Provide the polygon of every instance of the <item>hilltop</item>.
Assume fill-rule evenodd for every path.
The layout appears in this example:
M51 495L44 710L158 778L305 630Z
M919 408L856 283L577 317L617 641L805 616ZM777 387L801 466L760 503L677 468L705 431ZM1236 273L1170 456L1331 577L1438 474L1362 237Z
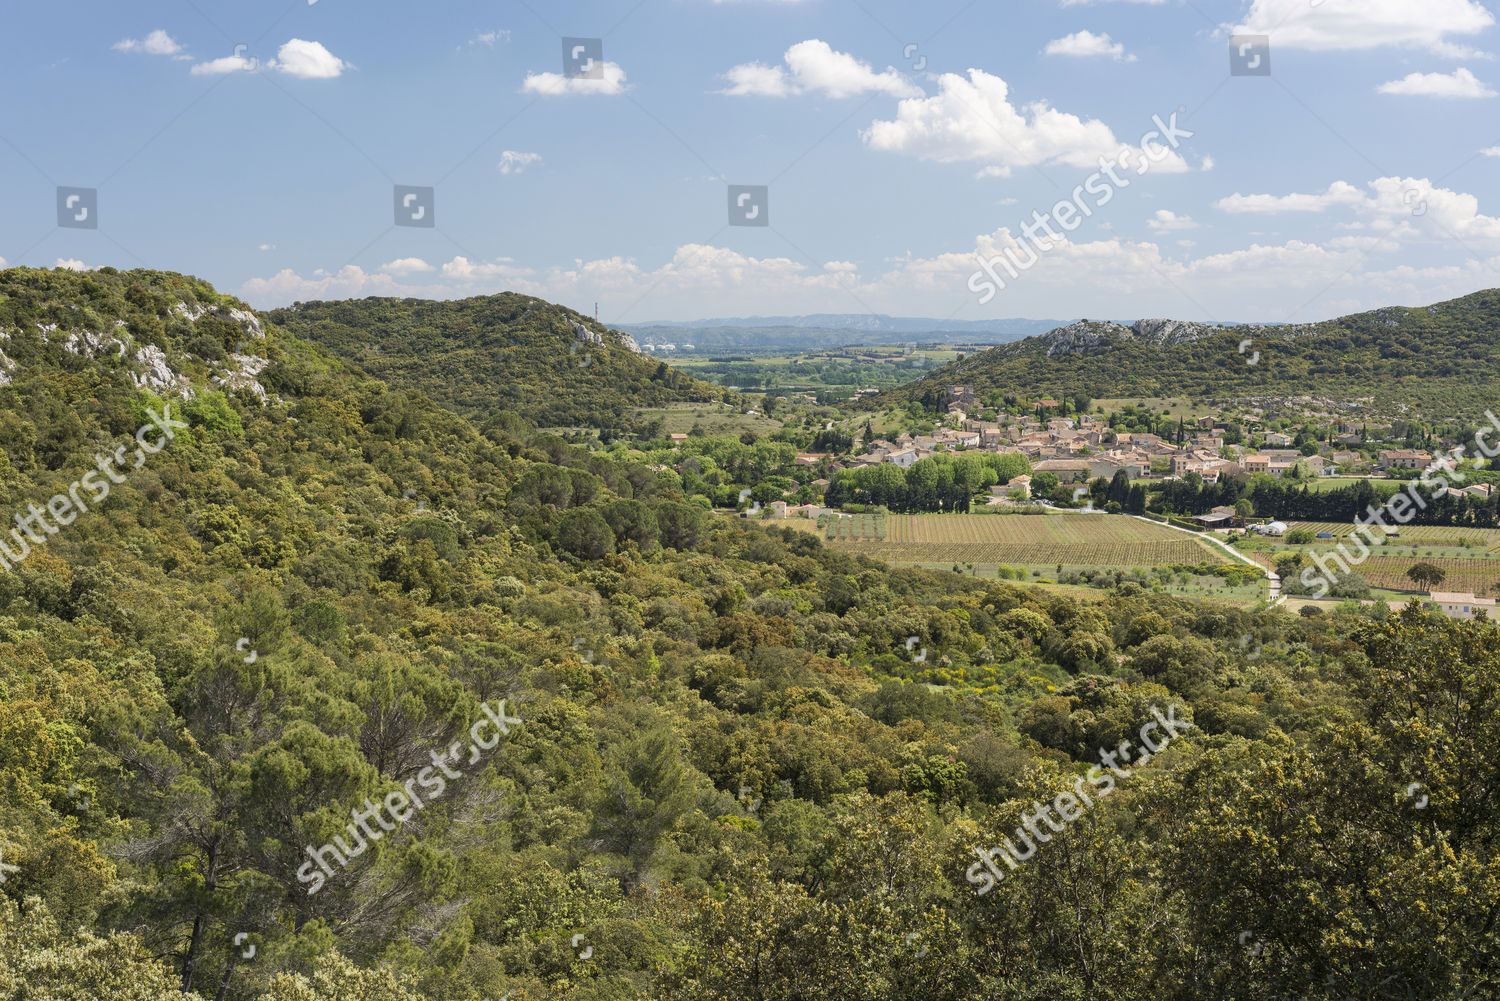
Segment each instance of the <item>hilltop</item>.
M884 398L936 401L949 385L965 385L980 395L996 392L1023 397L1189 397L1227 402L1307 397L1347 410L1387 415L1403 408L1446 417L1473 416L1496 404L1493 386L1500 381L1500 291L1491 290L1423 308L1390 307L1318 323L1281 326L1249 325L1224 326L1162 319L1142 320L1130 325L1083 320L1041 335L965 357Z
M503 411L515 412L542 426L637 430L636 409L675 402L720 400L725 390L677 372L664 363L641 355L634 339L564 307L512 292L454 301L377 298L347 301L302 303L267 313L267 318L292 334L316 342L381 379L423 392L447 406L481 420Z

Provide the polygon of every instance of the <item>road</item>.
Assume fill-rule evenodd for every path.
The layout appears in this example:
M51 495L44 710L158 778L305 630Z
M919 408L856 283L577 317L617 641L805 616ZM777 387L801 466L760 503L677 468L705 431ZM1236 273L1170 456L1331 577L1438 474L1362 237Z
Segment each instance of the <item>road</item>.
M1246 563L1262 573L1268 581L1268 600L1272 608L1279 606L1284 599L1281 593L1281 579L1275 572L1267 569L1235 549L1217 537L1168 524L1138 515L1130 515L1139 520L1162 527L1181 532L1216 545L1237 561Z

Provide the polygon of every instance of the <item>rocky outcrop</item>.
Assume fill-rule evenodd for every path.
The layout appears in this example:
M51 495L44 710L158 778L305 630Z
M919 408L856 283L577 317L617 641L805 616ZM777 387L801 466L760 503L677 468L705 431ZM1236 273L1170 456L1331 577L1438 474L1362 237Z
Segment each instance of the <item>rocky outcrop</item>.
M122 358L126 355L127 346L124 341L112 335L83 331L71 331L62 344L63 349L73 354L91 358L107 353L113 353Z
M211 383L228 391L248 391L263 403L268 401L268 393L258 381L256 377L270 365L270 360L255 355L231 354L230 358L234 366L221 374L211 377Z
M136 386L161 394L169 393L187 398L194 396L190 381L184 376L172 370L162 349L154 345L144 345L136 351L135 359L144 370L131 373Z
M585 325L573 319L570 324L577 342L601 345L606 342L604 334L588 329ZM618 344L633 353L640 354L641 350L637 341L630 335L616 331L609 331Z

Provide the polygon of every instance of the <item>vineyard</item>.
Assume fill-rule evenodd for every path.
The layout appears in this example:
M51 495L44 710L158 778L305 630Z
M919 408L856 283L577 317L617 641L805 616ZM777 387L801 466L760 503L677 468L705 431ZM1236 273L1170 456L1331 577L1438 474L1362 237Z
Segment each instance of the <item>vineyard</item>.
M1465 549L1477 553L1500 553L1500 529L1469 528L1437 526L1401 526L1398 536L1392 538L1389 545L1398 545L1404 548L1427 549ZM1306 528L1318 533L1332 534L1335 540L1345 539L1357 527L1351 523L1295 522L1290 528ZM1371 530L1379 533L1378 525ZM1326 544L1329 540L1318 540Z
M1406 573L1415 563L1428 563L1442 570L1446 576L1437 590L1467 592L1482 596L1500 596L1500 530L1437 526L1402 526L1398 535L1389 538L1353 569L1374 587L1398 591L1418 590ZM1366 549L1360 542L1349 538L1356 526L1344 523L1297 522L1292 526L1332 535L1333 539L1321 539L1305 547L1279 545L1249 554L1259 563L1270 568L1279 552L1300 551L1306 554L1331 554L1337 558L1340 543L1351 557L1358 558Z
M942 563L1125 568L1225 562L1221 554L1179 532L1128 517L1071 515L936 515L886 515L881 537L862 536L852 527L836 538L830 529L829 540L840 548L893 563L938 564Z
M1440 568L1447 576L1435 590L1469 592L1479 596L1500 596L1500 560L1443 558L1432 558L1420 560ZM1405 574L1415 561L1409 558L1396 558L1380 556L1371 558L1356 568L1356 572L1375 587L1408 591L1415 590L1415 586Z
M886 527L887 515L876 513L864 513L849 515L826 514L819 516L817 525L829 542L850 541L880 541L886 539Z

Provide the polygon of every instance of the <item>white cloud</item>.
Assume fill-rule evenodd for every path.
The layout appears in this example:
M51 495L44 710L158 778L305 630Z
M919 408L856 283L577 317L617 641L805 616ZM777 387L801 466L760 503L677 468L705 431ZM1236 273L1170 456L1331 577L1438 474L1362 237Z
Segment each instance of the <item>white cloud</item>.
M572 77L550 72L528 73L522 85L523 92L546 96L556 96L570 94L590 94L612 96L622 94L628 87L625 72L617 63L604 61L601 78L583 77Z
M330 79L339 77L350 65L335 56L319 42L293 38L281 46L275 59L270 65L284 74L301 79Z
M728 85L718 93L733 96L787 97L797 92L784 67L779 65L771 66L756 62L734 66L723 75Z
M1213 156L1205 154L1202 160L1200 169L1204 172L1210 172L1214 170L1216 166L1216 162Z
M512 32L508 29L499 29L478 33L466 43L471 47L478 46L492 47L498 42L510 42Z
M1482 215L1476 196L1435 186L1428 178L1381 177L1368 183L1365 192L1344 181L1336 182L1323 194L1259 195L1235 195L1216 203L1216 207L1232 213L1323 212L1334 207L1351 209L1359 221L1351 228L1366 229L1384 241L1425 239L1442 242L1458 239L1483 241L1500 240L1500 218Z
M1293 194L1278 196L1264 194L1242 195L1237 193L1215 202L1215 207L1233 214L1267 214L1293 212L1322 212L1335 205L1350 205L1360 203L1364 197L1356 187L1346 182L1340 181L1333 183L1326 192L1315 194Z
M1494 97L1497 92L1477 78L1466 68L1459 68L1451 74L1414 72L1401 79L1380 85L1377 89L1379 93L1392 95L1421 96L1460 99L1474 99Z
M1198 223L1189 216L1185 215L1179 215L1167 209L1159 209L1148 221L1147 226L1154 231L1163 233L1167 232L1184 231L1198 228Z
M504 150L498 165L499 172L504 175L519 174L524 172L526 168L535 164L541 163L543 159L539 153Z
M1400 245L1388 236L1347 236L1323 244L1297 239L1251 246L1194 259L1189 241L1175 241L1171 257L1155 242L1109 238L1083 244L1060 240L981 312L968 283L980 261L1022 246L1008 228L976 237L969 247L926 258L903 257L883 263L869 275L849 260L814 264L783 257L753 257L732 249L702 244L682 244L665 263L649 268L630 258L614 257L537 270L506 260L476 261L456 256L434 272L415 272L406 277L349 266L304 277L289 269L244 283L243 296L261 308L305 300L384 295L450 299L509 289L586 309L600 301L610 322L762 312L808 313L860 309L911 315L943 315L978 311L990 316L1055 315L1061 301L1076 315L1144 316L1271 321L1314 319L1385 305L1430 303L1500 284L1500 257L1465 257L1463 264L1390 265L1376 255L1393 253Z
M319 42L293 38L281 46L276 58L264 64L265 67L299 79L331 79L339 77L351 65L334 55ZM192 75L224 75L236 73L257 73L263 68L259 58L246 55L238 47L234 54L194 65L191 70Z
M90 267L80 260L76 259L68 259L58 258L53 267L72 271L81 272L91 270Z
M464 281L489 280L529 281L533 273L530 269L517 266L512 259L506 258L490 262L472 262L465 256L457 256L442 265L442 274L447 278Z
M238 54L234 54L194 65L190 71L192 75L224 75L241 72L251 73L259 71L260 66L257 59Z
M430 264L421 258L409 257L391 261L381 266L380 272L390 275L407 275L432 272L436 269Z
M869 93L882 93L897 97L919 96L922 90L892 67L878 73L868 64L847 53L837 51L822 40L810 39L791 45L784 54L785 66L769 66L756 62L734 66L724 76L729 85L719 92L734 96L766 96L781 97L804 93L815 93L837 99Z
M125 53L137 53L158 56L177 56L183 52L183 47L163 29L155 29L142 39L123 39L112 46L113 50Z
M1500 146L1496 146L1482 149L1479 153L1485 157L1500 158Z
M257 249L262 252L268 252L276 249L275 244L266 243L262 243L258 245Z
M1123 44L1112 40L1108 34L1095 34L1087 30L1086 29L1049 42L1044 49L1044 54L1051 56L1090 57L1104 56L1120 61L1135 61L1136 57L1132 55L1127 55Z
M259 306L284 305L297 301L340 299L372 295L417 295L416 290L401 286L390 276L367 273L357 265L346 265L335 273L318 270L310 277L304 278L291 269L284 269L269 278L253 278L244 283L241 290L245 299Z
M1248 244L1195 258L1189 216L1159 209L1149 221L1153 237L1137 241L1110 235L1077 244L1063 236L983 308L968 284L981 265L1008 250L1025 259L1019 230L1001 228L927 257L904 256L866 262L752 255L715 245L685 244L655 263L620 256L541 267L506 258L399 259L368 272L357 266L303 275L289 269L244 283L243 296L260 307L310 300L378 295L450 299L510 290L589 310L597 300L609 322L761 313L809 313L863 310L900 315L983 316L1057 315L1062 306L1072 315L1147 316L1276 322L1322 318L1391 304L1421 305L1500 285L1500 219L1483 215L1474 196L1435 187L1429 180L1387 176L1359 188L1340 182L1318 196L1235 196L1265 212L1277 205L1346 213L1352 221L1330 240L1304 236L1247 238Z
M1011 104L1007 81L981 70L970 68L968 78L952 73L938 77L939 94L900 101L895 120L876 120L862 136L873 149L911 154L921 159L945 163L977 161L986 164L982 173L987 176L1008 176L1014 168L1058 164L1097 170L1101 156L1112 159L1130 151L1102 121L1082 119L1038 101L1019 109ZM1156 172L1185 172L1189 167L1178 154L1170 151L1153 166ZM1133 155L1139 160L1138 146Z
M1320 50L1364 50L1387 46L1427 48L1441 53L1454 51L1448 35L1474 35L1494 25L1494 16L1477 0L1322 0L1321 4L1303 0L1255 0L1244 22L1231 30L1237 34L1271 34L1274 47Z

